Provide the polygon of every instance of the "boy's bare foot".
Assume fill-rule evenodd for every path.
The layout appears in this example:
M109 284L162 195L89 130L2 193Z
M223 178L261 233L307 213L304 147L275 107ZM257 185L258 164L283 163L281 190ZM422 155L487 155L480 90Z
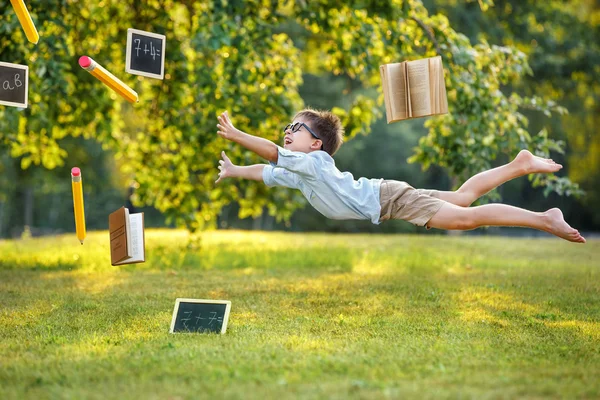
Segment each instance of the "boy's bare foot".
M565 222L562 212L557 208L552 208L544 213L544 215L547 219L548 227L548 232L549 232L559 237L572 242L585 243L586 241L580 234L577 230L573 228Z
M524 170L526 174L537 173L549 173L556 172L562 168L562 165L555 162L551 159L545 159L534 155L527 150L521 150L514 160L515 163L520 166Z

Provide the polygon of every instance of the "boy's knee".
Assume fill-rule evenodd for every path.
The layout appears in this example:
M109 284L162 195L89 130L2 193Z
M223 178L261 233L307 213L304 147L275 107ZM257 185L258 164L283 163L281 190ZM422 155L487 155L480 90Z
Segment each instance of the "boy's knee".
M474 202L477 197L472 193L468 192L461 192L460 189L455 192L457 196L456 206L457 205L463 207L468 207Z
M471 198L462 197L457 205L463 207L470 207L473 202L471 199Z
M464 212L466 213L461 213L455 221L455 228L453 229L460 230L471 230L477 228L477 223L473 215L469 212Z
M450 230L468 230L475 229L478 225L476 208L462 207L449 203L443 206L438 213L434 215L428 223L428 226L435 228Z

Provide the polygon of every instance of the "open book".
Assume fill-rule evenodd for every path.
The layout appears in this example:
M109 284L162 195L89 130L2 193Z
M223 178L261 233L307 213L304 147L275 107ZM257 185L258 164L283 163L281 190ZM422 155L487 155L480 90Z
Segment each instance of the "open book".
M389 123L411 118L423 117L431 115L448 113L448 109L443 67L441 56L380 66L380 71L385 101L387 122Z
M122 207L109 215L110 250L111 254L111 265L118 265L145 262L144 226L144 222L143 213L138 213L130 214L128 208Z

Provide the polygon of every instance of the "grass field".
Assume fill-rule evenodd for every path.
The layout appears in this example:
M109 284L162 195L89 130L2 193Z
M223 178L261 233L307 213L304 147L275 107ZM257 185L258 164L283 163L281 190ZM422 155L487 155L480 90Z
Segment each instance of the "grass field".
M117 267L110 266L107 232L92 232L82 247L74 235L0 242L0 398L103 398L176 399L215 398L469 398L600 398L600 240L578 246L558 239L542 239L392 235L337 235L220 231L203 233L199 248L189 247L185 231L147 230L146 263ZM227 299L233 304L226 334L168 334L176 297Z

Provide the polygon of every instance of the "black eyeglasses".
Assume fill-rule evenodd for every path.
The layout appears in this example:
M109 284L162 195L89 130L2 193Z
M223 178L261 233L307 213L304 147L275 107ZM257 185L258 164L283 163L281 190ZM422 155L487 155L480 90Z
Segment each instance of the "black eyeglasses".
M289 129L294 133L300 130L301 127L304 126L314 138L321 140L319 136L314 133L305 123L301 122L295 122L297 123L288 124L284 129L284 134Z

